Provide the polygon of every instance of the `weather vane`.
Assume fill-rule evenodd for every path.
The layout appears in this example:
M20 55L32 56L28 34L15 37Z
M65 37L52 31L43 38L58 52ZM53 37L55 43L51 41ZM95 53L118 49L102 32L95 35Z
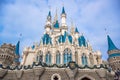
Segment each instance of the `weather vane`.
M104 31L105 30L106 35L108 35L107 29L105 27Z

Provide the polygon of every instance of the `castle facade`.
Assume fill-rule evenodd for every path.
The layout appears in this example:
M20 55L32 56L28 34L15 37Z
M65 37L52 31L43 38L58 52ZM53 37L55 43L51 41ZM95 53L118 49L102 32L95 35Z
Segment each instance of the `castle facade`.
M67 15L65 11L64 7L62 7L61 17L61 21L58 20L58 16L56 12L56 14L53 21L52 18L51 11L49 11L46 22L45 27L45 31L41 39L39 44L33 44L33 46L28 47L24 48L22 57L22 61L20 64L19 57L20 57L19 52L19 40L16 46L9 44L3 44L0 48L0 80L50 80L114 80L114 79L119 77L120 76L115 76L115 72L119 70L120 64L120 49L116 48L108 34L107 38L108 36L108 53L109 57L108 59L108 63L105 63L102 59L102 53L98 50L93 50L88 40L86 40L85 36L78 31L77 27L75 27L72 23L69 27L66 22ZM70 26L70 30L68 29Z

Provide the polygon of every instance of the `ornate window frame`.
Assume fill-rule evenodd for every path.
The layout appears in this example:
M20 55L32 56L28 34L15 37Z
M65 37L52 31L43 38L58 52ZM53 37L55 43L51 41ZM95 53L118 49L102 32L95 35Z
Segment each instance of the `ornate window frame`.
M51 76L51 80L54 80L54 77L57 76L58 78L58 80L61 80L61 76L58 74L56 73Z
M45 60L46 64L52 64L52 56L50 51L48 51L45 56ZM48 60L48 61L47 62L47 60Z
M82 53L81 60L82 61L82 65L88 65L88 59L86 55L84 54L86 53Z
M60 64L61 62L61 56L60 51L57 51L56 54L56 64Z
M43 62L43 51L41 50L39 50L36 55L36 61L39 62L39 61ZM42 55L42 60L40 60L40 58Z
M72 61L72 50L69 48L65 48L63 52L63 63L66 64L71 61Z

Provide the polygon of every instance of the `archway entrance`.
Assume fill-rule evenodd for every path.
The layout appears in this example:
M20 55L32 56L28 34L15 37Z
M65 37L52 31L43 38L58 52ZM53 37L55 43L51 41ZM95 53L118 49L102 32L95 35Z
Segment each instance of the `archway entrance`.
M86 77L85 77L80 80L92 80Z

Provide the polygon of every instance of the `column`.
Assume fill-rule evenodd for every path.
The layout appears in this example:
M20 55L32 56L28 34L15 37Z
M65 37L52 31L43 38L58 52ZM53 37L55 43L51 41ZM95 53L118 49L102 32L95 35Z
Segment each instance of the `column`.
M63 55L63 53L61 51L60 55L61 53L61 64L63 64L63 58L64 60Z
M46 60L46 56L45 55L47 54L43 53L43 62L47 63L45 62Z

